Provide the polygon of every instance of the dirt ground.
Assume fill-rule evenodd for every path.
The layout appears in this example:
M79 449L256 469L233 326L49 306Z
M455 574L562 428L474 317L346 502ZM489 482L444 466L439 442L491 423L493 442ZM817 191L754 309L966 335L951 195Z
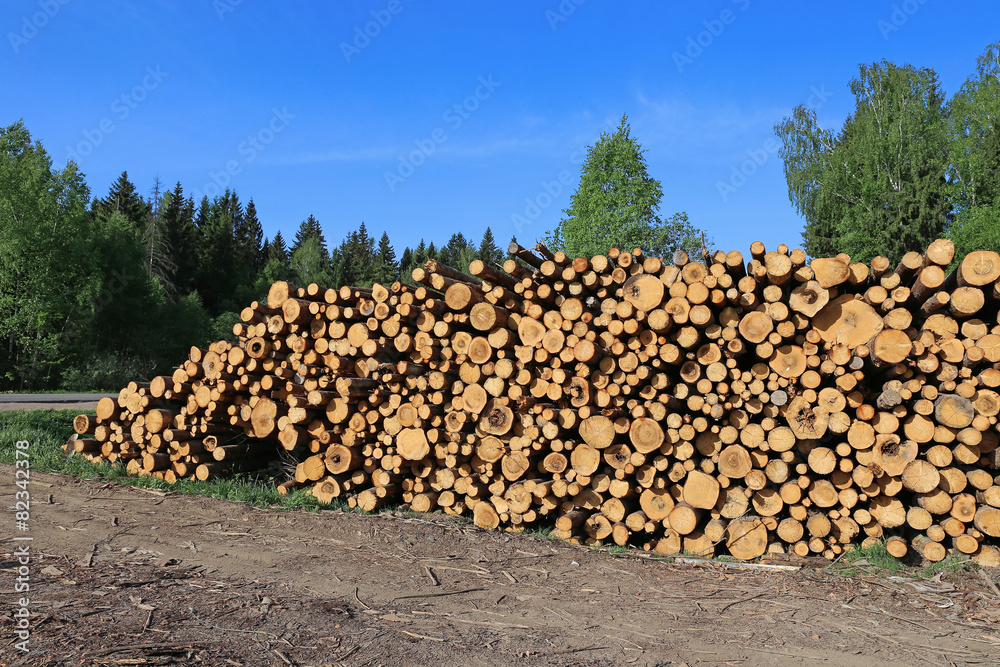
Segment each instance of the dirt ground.
M0 558L0 665L387 665L837 665L997 665L1000 648L1000 590L980 572L946 573L939 581L893 580L876 576L849 578L806 567L798 571L747 571L720 566L692 566L630 556L617 558L596 550L529 537L486 532L444 517L265 511L234 503L36 473L32 475L30 533L15 532L13 511L1 517L4 555ZM14 648L15 568L13 533L31 536L30 601L32 630L28 655ZM4 509L14 506L13 467L0 465Z

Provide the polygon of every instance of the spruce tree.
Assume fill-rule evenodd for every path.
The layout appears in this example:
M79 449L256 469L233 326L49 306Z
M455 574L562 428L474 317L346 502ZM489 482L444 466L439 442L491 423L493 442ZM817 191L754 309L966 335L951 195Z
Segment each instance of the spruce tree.
M119 212L138 229L143 229L146 223L149 206L138 193L135 186L129 180L127 171L123 171L112 185L106 198L93 200L92 212L99 220L106 220L113 212Z
M254 202L251 197L246 207L241 224L237 231L237 242L241 256L241 260L249 270L251 276L262 268L265 259L264 248L264 238L262 226L258 218Z
M494 265L502 261L504 255L496 243L490 227L487 227L485 231L478 250L478 259L489 265Z
M158 281L167 295L173 295L176 291L172 280L176 269L169 238L167 237L163 217L163 196L161 192L161 180L156 176L150 198L146 205L145 219L142 229L142 239L145 257L144 261L146 272Z
M170 281L174 286L176 295L182 296L193 290L195 284L194 277L197 266L197 231L193 217L193 201L185 198L182 184L178 181L173 190L165 193L162 214L164 233L171 255L173 270Z
M420 267L428 260L428 249L423 239L422 239L413 253L413 261L414 267Z
M407 274L412 271L414 262L413 251L408 247L406 247L403 252L399 262L400 268L400 280L405 281Z
M213 200L208 206L201 224L202 237L200 258L198 290L209 313L215 315L230 307L236 307L232 302L237 285L243 284L241 277L237 275L237 260L236 229L242 225L244 211L235 192L227 189L223 194Z
M282 235L279 230L267 246L266 262L277 261L287 264L289 260L289 252Z
M395 252L390 242L387 232L384 232L380 240L377 251L373 281L384 285L388 285L396 281L399 275L400 266L396 259Z
M289 250L290 255L294 254L308 238L315 238L319 241L319 245L322 255L329 260L329 252L322 228L318 220L311 213L307 219L302 222L297 231L293 242Z

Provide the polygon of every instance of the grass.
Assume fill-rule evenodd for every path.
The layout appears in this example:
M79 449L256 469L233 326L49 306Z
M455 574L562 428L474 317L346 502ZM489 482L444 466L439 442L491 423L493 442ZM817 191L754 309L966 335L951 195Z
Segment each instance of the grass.
M916 575L919 578L933 578L937 573L945 572L972 571L978 567L967 556L960 554L952 554L941 561L933 563L917 572Z
M62 394L85 395L112 395L117 392L99 390L95 389L83 390L57 389L36 389L32 390L6 390L0 391L0 396L4 395L37 394Z
M552 534L552 527L548 526L526 528L521 534L524 536L536 538L556 542L562 542L562 540L556 536Z
M929 579L943 572L973 571L978 567L964 554L953 554L940 561L921 568L913 568L912 564L896 558L887 552L884 541L880 541L864 548L859 547L849 551L839 560L827 567L827 571L845 576L859 576L864 575L891 576L895 575L910 576L919 579Z
M70 475L85 479L99 479L138 487L167 490L180 494L199 495L239 502L256 507L290 510L348 509L345 504L322 505L303 488L282 496L275 490L276 480L269 475L253 476L243 475L223 479L204 481L184 479L172 484L153 477L143 477L127 474L124 467L91 462L81 456L66 456L61 447L72 432L73 410L39 410L35 411L0 411L0 463L13 464L16 456L15 442L29 441L30 468L34 471Z
M878 541L867 547L860 547L849 550L837 561L826 567L828 571L845 576L857 576L867 574L873 574L892 575L901 573L906 569L906 565L899 559L893 556L886 550L884 541Z

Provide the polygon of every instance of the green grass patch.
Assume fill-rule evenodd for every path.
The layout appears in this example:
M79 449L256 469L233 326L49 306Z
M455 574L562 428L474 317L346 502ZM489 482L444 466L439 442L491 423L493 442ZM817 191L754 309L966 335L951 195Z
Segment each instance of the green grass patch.
M527 528L520 534L527 537L542 539L555 542L563 542L560 538L552 534L553 527L549 526L540 526L536 527Z
M291 510L348 509L346 503L323 505L304 489L297 490L286 495L279 494L275 487L280 482L271 475L243 475L207 481L183 479L172 485L158 478L129 475L122 466L91 462L79 455L67 456L60 447L73 432L72 421L77 412L72 410L39 410L35 411L0 411L0 462L14 464L17 441L29 441L30 468L34 471L70 475L86 479L96 479L145 488L168 490L178 494L199 495L239 502L256 507Z
M0 396L7 395L19 395L23 394L34 395L54 395L56 394L91 395L99 396L116 394L118 392L96 389L76 390L64 389L45 389L23 390L4 390L0 391Z
M884 541L878 541L867 547L857 547L846 552L839 560L827 567L830 572L847 576L855 576L871 574L891 575L901 573L907 568L901 560L894 557L886 550Z
M918 571L915 575L919 578L931 578L940 573L945 573L963 571L972 571L978 567L969 557L963 554L951 554L943 560L932 564Z

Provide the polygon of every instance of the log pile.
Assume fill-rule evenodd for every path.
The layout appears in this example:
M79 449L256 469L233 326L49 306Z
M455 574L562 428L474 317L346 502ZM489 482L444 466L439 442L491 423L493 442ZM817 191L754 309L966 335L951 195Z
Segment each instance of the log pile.
M1000 488L997 416L1000 411L1000 254L972 252L950 273L955 247L940 239L922 253L909 252L895 268L882 256L865 265L842 255L808 261L803 250L752 244L748 262L739 251L706 253L697 260L677 251L669 263L634 250L581 259L513 243L502 267L473 262L465 273L432 260L412 272L416 287L399 283L367 289L273 284L265 304L253 303L233 330L239 343L217 342L205 350L195 349L173 375L123 389L117 401L104 399L95 415L77 417L75 451L169 480L210 477L258 468L288 451L299 463L281 491L306 487L323 503L339 499L367 511L404 502L415 510L470 515L481 528L551 527L554 535L568 540L628 544L662 553L730 554L745 560L771 552L836 557L849 545L881 538L896 557L912 551L934 562L955 551L987 564L1000 564Z

